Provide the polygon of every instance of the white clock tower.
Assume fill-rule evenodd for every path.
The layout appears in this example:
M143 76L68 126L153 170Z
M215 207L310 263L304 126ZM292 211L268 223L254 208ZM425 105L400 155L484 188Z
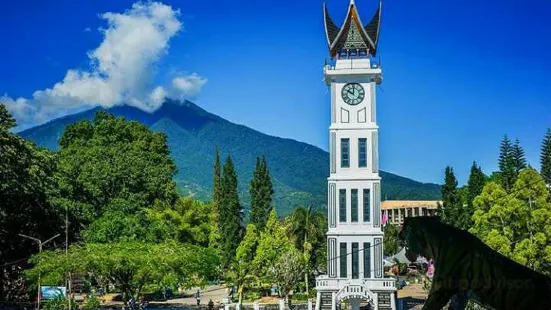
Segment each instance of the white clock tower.
M385 278L383 267L383 233L381 227L381 211L380 206L381 190L378 161L378 128L376 118L376 86L382 82L381 69L373 59L376 54L379 32L381 12L381 2L371 21L366 25L362 24L354 0L350 0L347 15L341 28L337 27L329 16L327 6L324 4L324 21L331 62L324 67L325 81L331 89L331 124L329 128L330 148L330 168L328 182L327 274L316 279L317 298L316 310L335 310L342 302L347 301L352 310L359 310L360 306L366 305L367 309L392 310L396 309L394 278Z

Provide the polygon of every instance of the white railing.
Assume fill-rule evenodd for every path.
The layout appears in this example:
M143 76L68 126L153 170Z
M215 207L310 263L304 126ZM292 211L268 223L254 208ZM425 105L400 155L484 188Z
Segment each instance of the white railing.
M321 276L316 279L316 288L319 290L335 290L339 291L347 287L352 287L357 285L366 287L370 290L384 290L395 289L395 279L391 278L373 279L354 279L334 278L330 278L326 276Z

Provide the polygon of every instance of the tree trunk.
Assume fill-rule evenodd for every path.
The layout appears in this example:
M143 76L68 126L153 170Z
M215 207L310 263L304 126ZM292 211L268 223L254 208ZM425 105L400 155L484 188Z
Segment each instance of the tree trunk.
M306 268L305 275L305 281L306 295L309 296L309 286L308 279L309 281L308 276L308 271Z
M239 286L241 287L238 287L238 304L241 305L242 305L243 295L243 286Z

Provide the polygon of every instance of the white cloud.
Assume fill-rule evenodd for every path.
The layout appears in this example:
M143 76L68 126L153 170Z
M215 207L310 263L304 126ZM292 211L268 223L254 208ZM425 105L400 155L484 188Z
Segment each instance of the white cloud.
M175 93L177 93L176 97L193 97L197 95L200 91L203 86L207 81L207 79L201 77L195 73L185 76L178 76L172 79L172 86Z
M50 119L81 110L85 107L96 106L109 107L126 104L151 112L158 108L166 96L181 99L197 95L207 80L194 73L186 76L176 76L168 87L154 86L154 79L157 73L157 64L160 58L167 54L170 40L178 33L182 26L178 18L180 11L158 2L138 2L133 4L132 8L124 13L105 13L100 16L107 22L107 28L100 30L105 37L97 48L89 52L90 70L69 69L63 80L52 87L34 92L31 99L19 98L14 100L6 95L0 98L17 120L20 129L41 123Z
M89 27L88 27L84 29L84 32L91 32L91 28Z

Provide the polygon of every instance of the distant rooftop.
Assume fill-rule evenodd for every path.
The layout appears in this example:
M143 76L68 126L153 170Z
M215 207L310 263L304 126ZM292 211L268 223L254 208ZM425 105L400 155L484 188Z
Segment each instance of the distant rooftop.
M438 201L436 200L432 201L410 200L387 200L381 202L381 209L384 210L402 208L422 207L433 208L437 208L438 204L438 203L442 204L442 201Z

